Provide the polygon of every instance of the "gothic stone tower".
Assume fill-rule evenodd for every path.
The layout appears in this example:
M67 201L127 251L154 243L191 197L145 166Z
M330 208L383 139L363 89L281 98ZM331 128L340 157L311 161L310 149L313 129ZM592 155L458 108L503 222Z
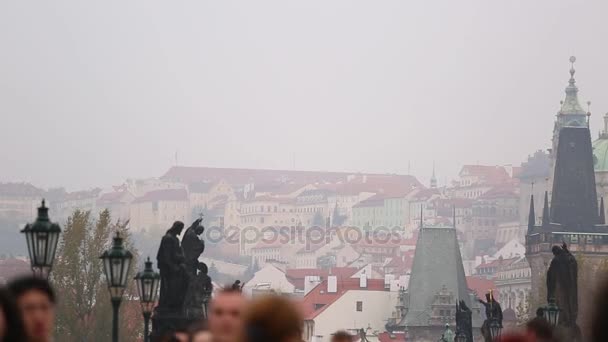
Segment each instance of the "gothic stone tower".
M552 146L549 150L551 165L548 188L552 189L555 167L559 136L561 129L565 127L589 127L589 119L590 114L588 110L586 112L580 105L578 97L578 88L574 76L575 74L574 63L576 59L573 55L570 59L571 64L569 84L565 89L566 96L564 100L560 102L561 106L556 116L553 132L552 142ZM587 105L591 105L589 101Z
M546 272L553 256L551 252L552 246L567 243L569 248L575 255L578 261L578 323L582 330L587 331L589 312L594 294L593 280L598 279L598 271L606 261L608 254L608 226L606 226L602 200L598 208L590 131L587 125L581 126L565 126L561 128L557 145L552 193L550 207L548 193L545 193L541 224L536 224L534 203L531 199L526 246L526 256L531 268L532 274L530 308L532 312L539 306L546 304Z

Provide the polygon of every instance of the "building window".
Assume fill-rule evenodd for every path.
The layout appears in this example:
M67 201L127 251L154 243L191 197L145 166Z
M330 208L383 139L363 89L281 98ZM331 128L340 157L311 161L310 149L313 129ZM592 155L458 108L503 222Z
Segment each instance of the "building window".
M356 311L358 312L362 312L363 308L363 304L362 301L357 301L356 304Z

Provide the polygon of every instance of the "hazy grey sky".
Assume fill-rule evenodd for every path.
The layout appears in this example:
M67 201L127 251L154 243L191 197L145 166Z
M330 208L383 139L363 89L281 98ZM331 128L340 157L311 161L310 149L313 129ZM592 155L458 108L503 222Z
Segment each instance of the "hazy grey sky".
M440 183L454 176L462 163L519 164L531 151L548 147L554 119L568 79L569 55L577 55L577 80L582 101L592 100L592 124L595 135L608 108L608 1L527 0L515 1L356 1L352 0L292 1L30 1L6 0L0 2L0 181L29 181L41 186L64 185L71 189L117 184L127 177L159 176L173 164L176 150L181 165L268 168L291 168L294 152L297 169L365 171L406 173L410 160L412 171L426 183L435 159Z

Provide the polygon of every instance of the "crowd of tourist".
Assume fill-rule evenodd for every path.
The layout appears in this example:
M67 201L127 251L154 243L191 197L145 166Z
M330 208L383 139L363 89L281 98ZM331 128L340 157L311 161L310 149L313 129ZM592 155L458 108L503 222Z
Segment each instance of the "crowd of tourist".
M159 339L164 342L301 342L303 333L303 319L297 306L289 298L278 296L266 296L251 300L243 296L239 288L233 286L218 291L210 303L208 321L196 323L187 329L176 331ZM34 277L25 277L14 280L4 288L0 288L0 342L48 342L54 340L55 305L56 301L55 293L47 280ZM500 337L499 342L569 342L560 340L558 332L542 317L542 313L537 313L536 317L528 321L521 330L510 332L506 332ZM590 331L586 332L586 340L593 342L608 342L608 330L603 324L608 318L608 296L600 295L597 300ZM354 341L355 337L345 331L338 331L331 336L331 342L347 342ZM598 293L608 294L608 280L603 285Z

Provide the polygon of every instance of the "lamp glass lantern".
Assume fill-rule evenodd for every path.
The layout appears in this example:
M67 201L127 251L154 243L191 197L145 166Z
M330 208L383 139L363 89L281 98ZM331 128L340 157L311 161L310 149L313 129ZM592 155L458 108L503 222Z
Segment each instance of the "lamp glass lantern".
M158 296L158 291L160 283L160 275L156 272L153 269L152 263L148 257L143 271L139 272L135 277L138 292L142 309L143 315L149 314L152 312Z
M490 323L490 332L492 340L494 340L500 337L502 328L497 320L492 320Z
M559 321L559 316L560 310L555 301L555 299L549 299L548 305L544 308L543 313L545 319L553 326L557 326Z
M26 239L29 257L32 270L36 276L47 278L51 270L55 256L61 230L59 225L51 222L48 213L48 208L45 204L45 200L42 200L41 206L38 209L38 214L34 223L28 224L20 231L25 235Z
M108 286L112 300L119 300L121 299L127 284L129 271L131 263L133 257L131 252L125 249L123 245L123 240L118 231L114 237L112 247L105 251L100 258L102 259L104 267L104 271L108 284Z

